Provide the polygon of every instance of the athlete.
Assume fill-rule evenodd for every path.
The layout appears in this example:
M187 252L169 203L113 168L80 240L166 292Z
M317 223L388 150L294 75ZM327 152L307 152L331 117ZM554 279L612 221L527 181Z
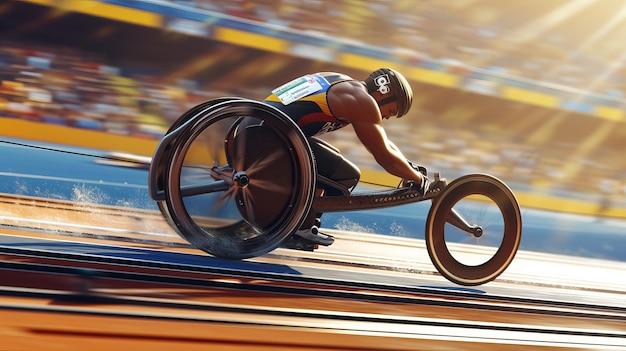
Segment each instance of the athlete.
M386 171L403 179L404 186L413 186L424 196L429 186L426 168L415 164L407 159L396 145L388 138L382 125L383 119L404 116L409 110L412 103L412 90L406 79L397 71L387 68L382 68L373 72L362 82L340 73L323 72L306 75L293 80L273 90L264 102L282 111L296 122L307 137L316 161L318 176L318 184L317 195L341 195L342 191L325 183L324 178L342 186L345 191L352 191L360 179L360 169L340 154L338 150L316 136L351 125L360 141ZM296 231L286 246L296 248L310 249L311 244L330 245L334 242L334 238L319 231L321 214L312 209L300 230ZM232 170L214 167L211 174L214 178L232 182Z
M322 72L303 76L273 90L264 102L279 109L293 119L308 138L317 164L318 174L341 184L351 191L360 179L360 171L358 167L341 155L338 150L316 136L351 125L360 141L386 171L403 179L404 186L415 186L423 196L429 184L425 168L409 162L397 146L388 138L382 125L383 119L404 116L409 110L412 103L412 90L406 79L397 71L387 68L382 68L373 72L363 81L356 80L346 75L332 72ZM333 243L333 237L319 231L319 215L313 209L302 228L294 234L314 243L327 246ZM322 184L318 192L326 192L326 195L339 195L331 193L337 188L326 187Z

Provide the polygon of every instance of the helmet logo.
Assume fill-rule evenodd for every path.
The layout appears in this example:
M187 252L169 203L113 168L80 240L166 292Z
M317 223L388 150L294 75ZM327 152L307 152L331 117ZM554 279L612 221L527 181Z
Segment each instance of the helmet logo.
M390 92L389 83L390 85L390 80L388 75L386 73L375 78L374 81L375 85L378 87L377 91L379 91L382 95L386 94Z

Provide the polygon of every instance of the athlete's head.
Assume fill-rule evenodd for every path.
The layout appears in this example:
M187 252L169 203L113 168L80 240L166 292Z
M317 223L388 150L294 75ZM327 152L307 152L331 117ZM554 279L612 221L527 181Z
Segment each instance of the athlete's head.
M377 102L379 107L392 102L397 102L397 117L401 117L407 113L411 107L413 95L412 90L407 80L398 72L389 68L381 68L371 73L368 78L364 81L369 93L371 94L377 91L381 94L381 98Z

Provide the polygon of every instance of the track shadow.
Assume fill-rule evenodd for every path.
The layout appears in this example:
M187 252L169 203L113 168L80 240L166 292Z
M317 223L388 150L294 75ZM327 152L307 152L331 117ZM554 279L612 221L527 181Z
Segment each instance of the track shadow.
M217 258L206 254L194 254L137 248L84 243L0 235L0 252L12 251L16 253L32 251L44 252L52 257L78 259L104 263L131 260L147 267L181 269L204 272L219 271L229 271L276 274L302 275L302 273L287 265L239 260L230 260Z

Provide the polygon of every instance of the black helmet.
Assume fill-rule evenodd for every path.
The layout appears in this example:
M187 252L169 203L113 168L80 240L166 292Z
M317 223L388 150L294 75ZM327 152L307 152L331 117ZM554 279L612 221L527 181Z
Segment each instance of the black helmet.
M412 90L407 80L398 72L389 68L380 68L370 74L368 78L365 80L365 84L370 94L376 91L380 91L383 95L389 92L389 85L393 86L394 95L383 99L378 102L378 105L381 106L390 102L397 101L398 107L397 117L400 117L404 115L409 111L412 104L413 95Z

